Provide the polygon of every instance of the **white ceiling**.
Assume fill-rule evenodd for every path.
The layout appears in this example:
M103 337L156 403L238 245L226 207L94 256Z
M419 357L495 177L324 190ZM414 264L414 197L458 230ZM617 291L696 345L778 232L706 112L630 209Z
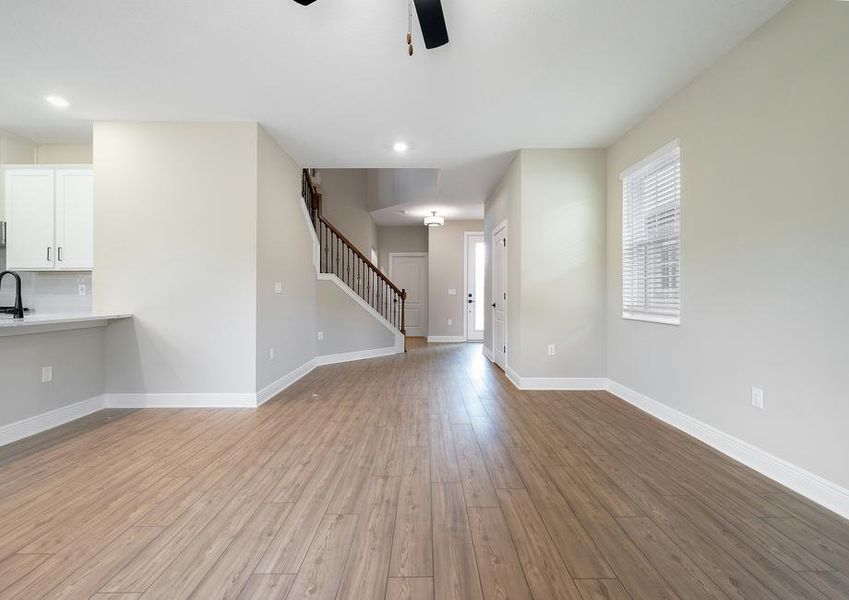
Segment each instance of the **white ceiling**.
M261 122L302 165L321 167L426 167L443 169L440 187L447 203L480 202L498 179L512 151L521 147L604 147L786 4L784 0L443 0L451 43L427 52L415 30L415 56L405 55L407 0L319 0L305 8L290 0L91 0L0 0L0 127L41 143L88 142L93 120L253 120ZM69 98L71 107L63 111L48 106L41 97L52 92ZM411 149L403 156L390 149L396 140L406 140Z

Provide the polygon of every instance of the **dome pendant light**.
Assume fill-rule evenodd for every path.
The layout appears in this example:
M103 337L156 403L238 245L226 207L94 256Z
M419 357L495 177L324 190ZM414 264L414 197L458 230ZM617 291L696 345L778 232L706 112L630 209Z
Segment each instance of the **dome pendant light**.
M436 211L431 211L432 215L424 218L424 225L431 227L438 227L444 225L444 217L438 216L436 215Z

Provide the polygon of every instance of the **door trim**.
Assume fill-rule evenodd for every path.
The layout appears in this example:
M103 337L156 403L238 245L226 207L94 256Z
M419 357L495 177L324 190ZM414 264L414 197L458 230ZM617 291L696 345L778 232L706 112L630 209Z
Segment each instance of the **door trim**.
M495 254L494 250L496 238L502 230L505 230L505 236L508 229L508 220L505 219L493 229L490 240L490 245L492 257L491 263L491 299L494 301L496 293L495 286ZM491 335L490 342L493 348L489 348L493 357L492 362L495 363L495 357L496 353L494 339L495 308L490 306L491 316ZM504 310L504 346L508 345L508 311ZM509 278L507 254L505 250L504 279L504 288L508 291L508 282ZM508 373L508 354L504 351L504 372Z
M463 324L463 335L464 341L469 342L467 298L468 290L468 255L469 237L474 236L480 236L485 241L485 232L481 231L464 231L464 254L463 281L464 285ZM475 343L483 343L483 339L479 340L475 340Z

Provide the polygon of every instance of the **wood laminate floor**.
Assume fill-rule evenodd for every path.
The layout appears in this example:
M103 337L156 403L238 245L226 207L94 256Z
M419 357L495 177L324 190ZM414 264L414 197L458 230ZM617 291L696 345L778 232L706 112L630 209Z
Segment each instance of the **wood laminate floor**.
M479 345L431 345L413 342L407 355L321 367L260 409L108 410L0 450L0 599L93 598L98 600L332 598L364 600L488 599L549 599L849 598L849 523L603 392L519 392L481 354Z

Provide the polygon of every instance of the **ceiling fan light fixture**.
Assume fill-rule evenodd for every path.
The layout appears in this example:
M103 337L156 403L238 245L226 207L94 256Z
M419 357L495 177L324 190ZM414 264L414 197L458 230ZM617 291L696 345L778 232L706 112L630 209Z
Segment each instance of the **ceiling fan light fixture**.
M444 225L444 217L440 216L437 216L436 211L430 211L432 212L431 216L424 217L424 225L430 227L438 227Z

